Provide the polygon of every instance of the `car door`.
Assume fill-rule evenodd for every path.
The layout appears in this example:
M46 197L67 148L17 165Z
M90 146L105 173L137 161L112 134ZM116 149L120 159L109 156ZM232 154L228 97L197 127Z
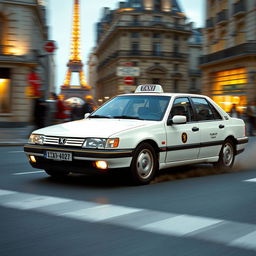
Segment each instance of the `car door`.
M191 97L192 103L194 107L196 113L196 117L198 121L198 126L200 130L200 147L199 158L207 158L211 157L218 156L225 138L225 122L222 117L210 102L206 98L200 97Z
M200 131L197 122L195 121L195 117L190 101L188 97L177 97L174 101L170 114L168 119L172 119L173 116L178 115L185 115L187 118L187 122L183 124L173 124L167 125L166 129L167 135L167 146L166 163L171 162L191 160L198 158L200 142Z

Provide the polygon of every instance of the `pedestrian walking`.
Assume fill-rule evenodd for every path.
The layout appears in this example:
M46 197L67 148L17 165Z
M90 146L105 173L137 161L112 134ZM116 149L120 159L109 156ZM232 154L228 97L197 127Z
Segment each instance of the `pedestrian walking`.
M247 109L247 113L249 128L249 136L254 136L254 131L256 128L256 100L253 100L249 105Z
M55 118L57 123L61 123L67 120L68 120L68 115L66 114L67 108L66 108L64 103L62 99L58 96L55 97L57 97L56 106L56 111Z
M83 118L86 113L90 113L93 112L94 108L93 104L91 100L87 99L85 103L83 104L82 109L82 114Z
M240 117L239 116L239 112L237 111L236 104L233 104L231 109L230 112L230 116L236 118Z
M39 97L35 98L34 102L34 106L33 117L35 129L39 129L44 127L45 125L46 116L47 110L47 106L42 93L41 93Z
M81 108L82 107L77 104L77 103L73 103L71 106L70 115L71 115L71 119L72 121L81 119L82 118L81 115L81 110L82 112Z

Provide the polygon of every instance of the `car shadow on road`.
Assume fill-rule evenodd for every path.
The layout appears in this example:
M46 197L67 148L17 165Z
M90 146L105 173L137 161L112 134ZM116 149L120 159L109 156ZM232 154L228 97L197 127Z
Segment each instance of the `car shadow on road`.
M114 189L122 187L129 187L133 186L132 182L129 175L129 170L120 170L115 172L93 175L72 174L72 173L67 176L55 178L53 177L47 177L40 180L40 182L46 183L47 185L52 184L62 186L70 186L103 189ZM238 165L231 169L227 170L214 167L210 164L201 164L199 165L193 165L189 166L175 167L159 171L157 173L154 179L150 184L154 184L164 182L193 178L202 177L212 175L217 175L245 171L249 169L242 168Z
M177 167L170 168L165 170L161 170L155 178L151 183L152 184L169 181L185 179L192 178L202 177L212 175L216 175L232 173L245 171L247 170L246 168L242 168L238 165L236 165L231 169L220 169L210 164L199 164L197 165L192 165Z

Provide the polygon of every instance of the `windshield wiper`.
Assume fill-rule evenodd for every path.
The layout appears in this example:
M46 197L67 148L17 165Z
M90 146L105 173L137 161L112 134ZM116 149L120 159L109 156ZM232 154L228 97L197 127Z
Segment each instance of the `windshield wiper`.
M89 116L89 118L112 118L110 116L98 115L91 115L93 116Z
M120 119L132 119L141 120L145 120L139 117L133 116L123 115L119 115L121 116L113 116L113 118Z

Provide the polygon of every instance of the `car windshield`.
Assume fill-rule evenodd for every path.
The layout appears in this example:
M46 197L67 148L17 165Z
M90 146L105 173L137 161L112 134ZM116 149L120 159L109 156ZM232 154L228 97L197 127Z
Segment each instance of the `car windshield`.
M136 95L126 95L124 96L118 96L112 99L97 110L92 114L91 114L89 118L109 118L128 119L149 120L158 121L162 120L170 100L170 96Z

